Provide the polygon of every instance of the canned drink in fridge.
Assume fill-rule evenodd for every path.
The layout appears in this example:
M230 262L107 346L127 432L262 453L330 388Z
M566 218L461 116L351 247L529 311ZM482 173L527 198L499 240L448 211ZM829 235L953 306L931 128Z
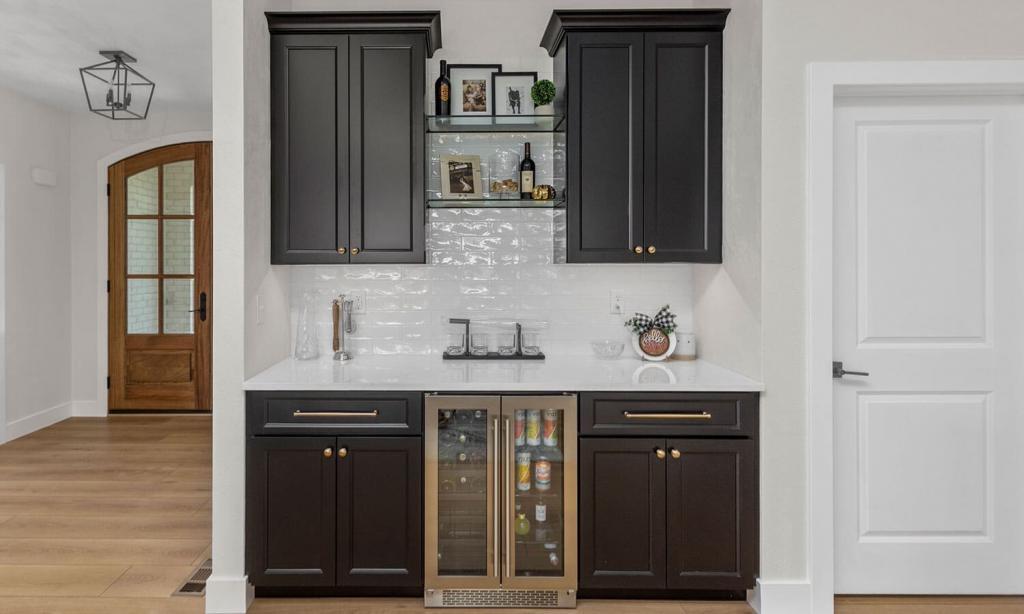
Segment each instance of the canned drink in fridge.
M538 459L534 464L534 480L537 491L545 491L550 489L551 485L551 462L545 459Z
M541 410L527 410L526 429L526 444L530 446L539 446L541 442Z
M519 491L529 491L531 488L531 452L520 452L516 454L516 476L517 474L516 486Z
M550 447L557 447L559 443L558 438L558 433L559 411L554 409L545 409L543 412L543 445Z
M520 446L525 444L526 416L526 410L516 410L514 422L515 444Z

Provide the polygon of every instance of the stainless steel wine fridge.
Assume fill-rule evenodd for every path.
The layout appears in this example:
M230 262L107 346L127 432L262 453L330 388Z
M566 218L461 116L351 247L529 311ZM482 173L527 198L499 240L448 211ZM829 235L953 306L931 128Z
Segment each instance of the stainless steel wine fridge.
M425 531L425 605L435 607L575 607L577 580L577 398L573 395L541 396L426 396Z

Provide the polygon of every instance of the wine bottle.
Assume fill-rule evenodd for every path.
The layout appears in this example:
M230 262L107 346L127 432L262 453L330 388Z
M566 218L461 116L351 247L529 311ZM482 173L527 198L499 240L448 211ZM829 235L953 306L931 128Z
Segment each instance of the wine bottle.
M531 148L528 141L525 145L524 157L520 165L520 186L522 199L533 199L532 193L534 185L534 178L535 164L531 157Z
M451 107L450 98L451 88L447 73L447 62L441 59L440 66L440 75L436 80L434 85L435 101L435 115L440 116L449 116Z

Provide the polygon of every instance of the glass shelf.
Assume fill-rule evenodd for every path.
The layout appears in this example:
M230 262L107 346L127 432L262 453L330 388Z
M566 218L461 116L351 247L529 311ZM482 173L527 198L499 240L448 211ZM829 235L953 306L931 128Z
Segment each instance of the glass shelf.
M426 116L426 133L523 133L556 132L563 126L564 115L525 115L503 116Z
M427 208L448 209L477 208L509 208L552 209L565 207L565 199L561 197L555 199L543 200L500 198L485 198L469 199L465 198L453 199L427 199Z

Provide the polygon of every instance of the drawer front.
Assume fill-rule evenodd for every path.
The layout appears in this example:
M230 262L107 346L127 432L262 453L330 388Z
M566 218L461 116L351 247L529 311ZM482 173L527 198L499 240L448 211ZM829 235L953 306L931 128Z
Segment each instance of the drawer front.
M585 393L580 395L580 435L649 436L716 436L749 437L757 433L758 393Z
M250 433L258 435L291 434L417 435L422 434L422 395L418 393L391 393L369 392L362 393L308 392L249 392L247 399Z

